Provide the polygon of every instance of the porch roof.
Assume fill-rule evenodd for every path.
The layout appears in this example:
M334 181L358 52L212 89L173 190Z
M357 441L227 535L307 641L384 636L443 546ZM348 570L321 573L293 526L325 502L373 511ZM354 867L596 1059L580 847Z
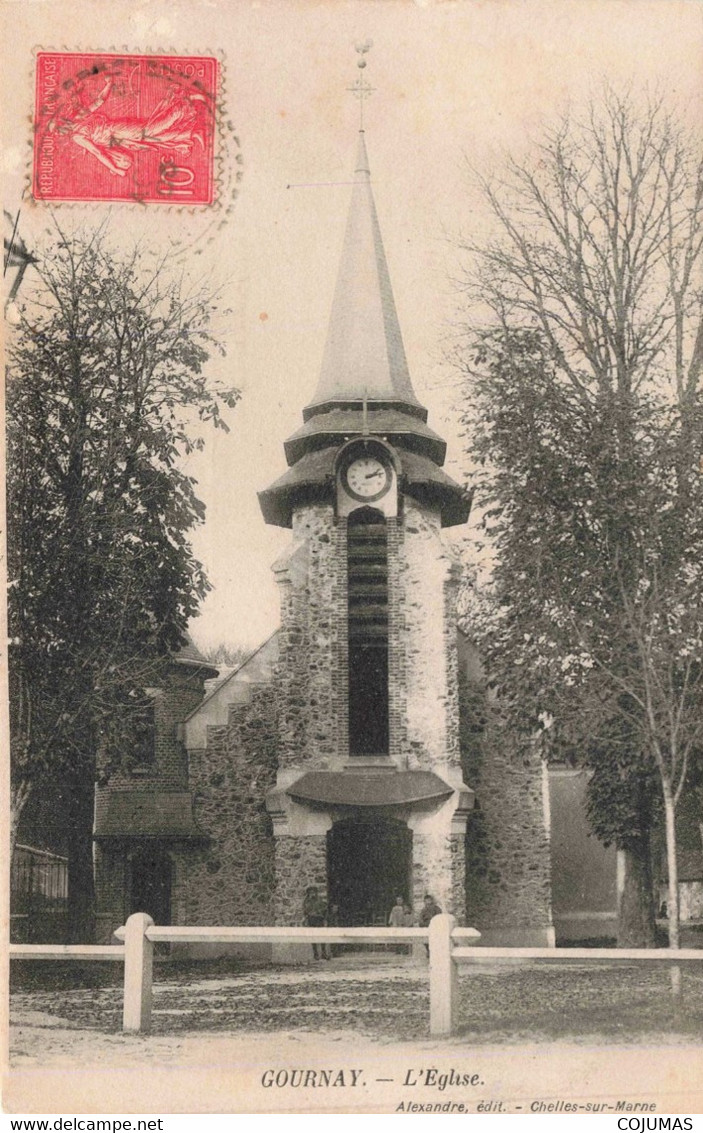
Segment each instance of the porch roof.
M443 799L453 794L454 789L433 772L417 770L377 775L360 773L356 771L348 772L314 771L306 773L287 788L286 793L296 800L321 804L362 807L404 806Z

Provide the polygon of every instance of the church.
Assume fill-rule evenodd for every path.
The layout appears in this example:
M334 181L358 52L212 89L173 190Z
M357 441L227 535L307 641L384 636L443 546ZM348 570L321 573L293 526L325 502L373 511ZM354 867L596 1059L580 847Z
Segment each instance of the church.
M541 945L614 936L617 895L616 855L588 835L583 802L584 776L566 769L547 770L539 757L515 753L507 735L481 733L469 708L482 694L481 663L455 618L460 567L442 531L468 522L472 498L443 471L446 447L414 392L393 295L361 129L346 230L319 379L296 432L282 443L288 470L259 496L264 522L290 529L289 549L273 566L280 594L280 629L223 682L190 644L174 657L164 686L150 691L154 725L141 762L97 787L94 834L99 938L105 941L133 910L149 911L157 923L201 925L300 924L305 890L314 884L345 925L384 924L398 894L418 912L428 891L444 910L480 930L482 944Z

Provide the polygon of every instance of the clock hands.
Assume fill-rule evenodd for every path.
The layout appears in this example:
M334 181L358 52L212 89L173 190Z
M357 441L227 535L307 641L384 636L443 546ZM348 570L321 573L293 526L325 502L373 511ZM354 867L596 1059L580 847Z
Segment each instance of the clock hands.
M381 497L390 487L390 473L385 464L378 458L367 456L360 456L351 460L342 473L343 482L353 498L367 502Z

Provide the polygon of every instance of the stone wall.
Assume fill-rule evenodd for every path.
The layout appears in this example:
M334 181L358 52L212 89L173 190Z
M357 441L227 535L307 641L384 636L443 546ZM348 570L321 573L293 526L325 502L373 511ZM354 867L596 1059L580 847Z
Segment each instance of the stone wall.
M346 517L338 519L333 528L332 535L334 547L332 560L329 565L331 574L331 588L330 595L333 612L333 630L330 641L329 660L332 698L331 703L333 718L333 740L338 764L346 761L349 756L349 677L348 654L349 643L348 620L348 566L347 561L348 539L348 521Z
M405 539L404 525L394 516L387 520L388 577L389 683L389 754L401 769L407 766L408 740L407 711L407 664L408 642L406 616L405 585L403 554Z
M426 832L413 831L413 887L412 902L415 913L419 915L425 894L430 892L444 912L451 913L456 917L459 924L465 924L465 865L463 836L450 833L439 827L436 831Z
M189 924L266 924L272 922L272 900L274 881L274 842L270 819L265 808L265 795L275 783L277 738L275 698L269 685L252 686L251 703L233 705L228 726L210 730L207 750L191 753L190 786L194 792L196 824L210 840L208 845L181 848L178 855L185 894L184 918Z
M326 834L300 836L282 835L276 838L276 922L281 925L300 925L302 921L302 906L306 888L313 885L317 887L323 899L327 902Z
M476 793L476 805L470 816L466 836L466 891L467 923L483 932L486 943L500 941L509 944L548 943L552 940L551 869L548 808L545 774L541 759L536 754L519 750L514 740L501 729L495 710L484 698L483 688L468 679L463 665L460 671L461 733L464 779Z
M473 927L538 926L551 925L551 875L549 840L545 823L541 761L535 758L528 760L513 752L505 738L495 736L496 742L478 779L473 783L479 803L469 819L467 834L467 915Z
M458 924L463 926L468 923L466 916L466 873L465 834L449 834L446 839L449 863L450 885L449 896L446 909L456 917Z
M281 709L280 769L313 765L320 769L342 765L348 756L347 519L336 520L330 505L309 505L295 509L292 548L274 567L280 587L281 607L280 653L277 675ZM388 545L389 676L389 722L390 754L401 767L431 769L459 765L457 671L455 621L456 576L453 557L441 538L439 513L406 497L403 521L390 517L387 521Z
M442 765L458 766L460 761L458 734L458 705L456 681L456 636L453 603L455 585L453 557L441 539L439 512L423 507L406 497L404 521L399 549L400 569L397 599L403 603L403 634L401 641L403 667L398 678L403 680L407 738L408 767L441 771Z
M346 620L346 604L340 604L342 571L345 567L344 544L345 524L335 524L332 506L311 505L296 509L293 522L293 547L274 567L281 590L281 617L280 646L277 682L280 694L280 768L313 763L319 768L328 767L338 753L342 739L340 729L346 730L346 714L339 711L346 698L346 666L340 667L340 623Z

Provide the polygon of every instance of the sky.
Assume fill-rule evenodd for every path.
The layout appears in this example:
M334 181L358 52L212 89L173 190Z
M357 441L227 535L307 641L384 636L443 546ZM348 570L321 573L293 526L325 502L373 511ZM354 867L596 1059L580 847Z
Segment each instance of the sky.
M359 106L347 89L357 77L355 42L373 40L365 76L375 90L365 107L366 133L376 203L413 384L434 429L449 441L447 472L467 483L467 464L458 432L459 376L448 360L456 340L460 311L458 238L485 238L489 221L472 173L498 173L508 154L524 159L546 125L567 109L576 112L607 80L621 88L650 86L675 101L683 118L700 124L703 99L703 5L697 0L344 0L260 0L116 1L4 0L6 62L3 71L3 207L20 215L20 233L31 250L56 216L67 229L108 221L111 240L127 245L137 237L168 253L194 278L207 280L222 295L217 330L228 353L212 362L211 373L242 391L227 434L209 431L204 450L184 463L207 507L207 520L192 538L213 586L191 631L198 646L210 649L222 644L256 647L278 624L278 601L270 566L287 546L291 532L265 526L255 494L286 470L282 443L302 422L301 412L317 383L350 194ZM47 205L31 201L26 184L31 161L34 53L37 49L219 55L223 80L219 102L221 182L218 208L180 211L171 205ZM233 197L236 170L243 174ZM451 537L467 542L466 531Z

